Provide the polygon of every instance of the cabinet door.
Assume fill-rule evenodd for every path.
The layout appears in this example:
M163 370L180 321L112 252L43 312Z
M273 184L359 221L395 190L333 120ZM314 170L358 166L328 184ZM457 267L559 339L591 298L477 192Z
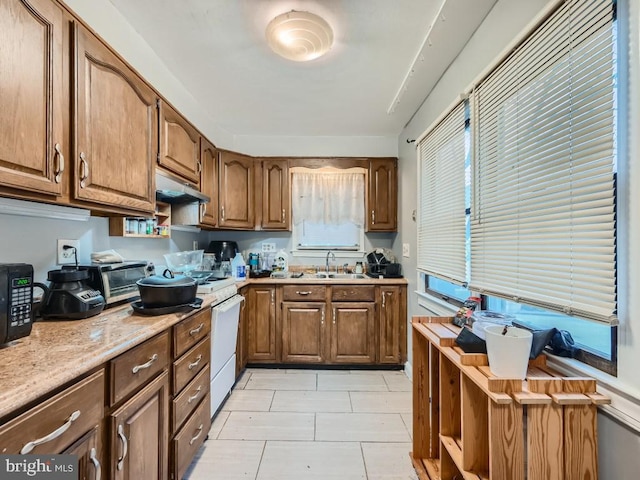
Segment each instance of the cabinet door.
M160 128L158 164L170 171L178 175L198 189L200 183L201 164L200 157L200 135L192 125L171 107L160 100L158 104L159 124Z
M201 192L208 196L210 200L209 204L201 204L202 211L200 220L201 224L208 226L215 227L218 222L218 207L217 174L217 153L215 147L205 139L201 137L201 151L200 156L202 164L202 172L200 182L200 188Z
M326 303L284 302L282 313L282 361L297 363L323 363L325 359L325 311Z
M331 348L331 362L336 363L361 364L373 364L375 360L375 303L351 302L349 303L332 303Z
M401 351L402 340L401 336L404 332L403 325L404 319L401 318L401 288L397 286L380 287L380 294L381 298L380 302L379 333L379 363L397 364L401 363L402 358Z
M62 86L63 58L63 14L61 8L51 0L3 0L0 4L0 88L2 103L0 109L0 185L41 193L60 195L62 191L62 174L66 166L63 157L66 140L63 136L63 102L65 97Z
M276 289L272 286L266 287L250 287L248 298L247 339L247 359L249 363L254 362L274 362L278 360L276 347L276 316L275 299Z
M100 428L96 427L87 433L62 453L70 455L76 455L78 458L78 480L99 480L106 477L102 470L102 456L100 452Z
M76 199L103 205L118 207L131 211L153 214L155 198L154 166L157 153L157 126L156 97L146 84L95 37L81 27L76 26L75 117L75 137L73 194Z
M249 157L243 155L225 151L220 153L218 170L219 178L219 228L254 229L255 225L255 183L254 160Z
M168 479L168 421L169 417L168 402L168 374L166 371L140 391L118 409L110 415L111 471L111 478L115 480L144 479Z
M290 188L288 163L286 159L266 159L262 161L262 176L263 180L262 197L262 228L266 230L286 230L290 229Z
M379 159L371 159L370 163L369 172L368 202L367 225L367 231L397 231L397 160L394 158L381 158Z

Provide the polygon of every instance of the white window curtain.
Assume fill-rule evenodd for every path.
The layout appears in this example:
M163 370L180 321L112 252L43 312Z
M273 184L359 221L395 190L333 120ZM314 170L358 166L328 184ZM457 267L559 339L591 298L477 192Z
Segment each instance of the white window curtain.
M565 2L518 48L476 88L473 94L475 152L471 236L471 288L484 293L609 323L616 324L616 266L615 189L616 156L615 133L615 6L611 0L573 0Z
M465 104L460 103L418 143L418 159L420 171L418 241L418 269L426 273L460 284L466 282L466 227L465 204Z
M294 171L292 175L292 211L294 224L299 224L304 221L317 224L336 225L352 223L358 226L364 226L364 214L365 182L363 173L335 172L300 172Z

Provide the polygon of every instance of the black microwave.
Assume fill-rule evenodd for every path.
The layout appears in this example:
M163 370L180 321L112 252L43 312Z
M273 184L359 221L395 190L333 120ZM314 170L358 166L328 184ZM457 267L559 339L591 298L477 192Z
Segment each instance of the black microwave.
M79 265L79 269L89 271L89 278L86 283L94 289L100 291L105 300L106 307L110 307L128 301L139 300L139 290L136 282L141 279L149 275L153 272L153 266L146 262L141 261L139 262L129 262L102 264Z

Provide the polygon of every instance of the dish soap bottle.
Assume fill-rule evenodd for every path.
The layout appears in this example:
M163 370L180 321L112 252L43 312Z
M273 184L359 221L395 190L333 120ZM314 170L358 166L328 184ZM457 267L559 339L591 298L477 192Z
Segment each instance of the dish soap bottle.
M240 252L236 252L236 254L231 263L232 274L236 281L242 281L246 280L246 265L242 255Z

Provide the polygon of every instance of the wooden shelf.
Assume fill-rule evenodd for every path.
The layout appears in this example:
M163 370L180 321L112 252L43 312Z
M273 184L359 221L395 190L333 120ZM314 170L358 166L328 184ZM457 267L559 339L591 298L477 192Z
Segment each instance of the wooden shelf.
M544 355L530 362L526 380L498 378L491 373L486 354L466 354L454 342L461 329L453 325L450 317L413 317L413 444L412 461L421 480L452 480L459 477L468 480L576 480L597 477L597 405L611 402L607 397L596 392L596 383L594 379L564 377L547 366Z
M155 212L155 216L150 218L156 218L159 231L167 231L166 235L157 233L152 234L140 233L133 233L127 232L127 221L135 219L138 220L146 220L146 218L140 217L109 217L109 236L118 236L132 238L142 238L165 239L170 238L171 218L171 205L163 202L156 202Z

